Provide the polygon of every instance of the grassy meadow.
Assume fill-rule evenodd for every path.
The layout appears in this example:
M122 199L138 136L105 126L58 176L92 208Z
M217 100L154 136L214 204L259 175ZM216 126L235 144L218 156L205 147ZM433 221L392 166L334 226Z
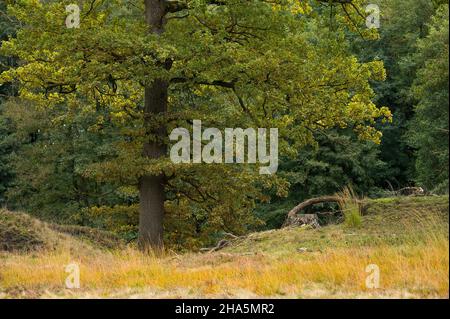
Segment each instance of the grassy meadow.
M169 251L157 256L140 253L134 246L126 245L113 249L100 242L98 236L77 236L57 231L55 227L35 221L45 233L48 246L36 250L0 252L0 297L7 298L248 298L449 298L449 288L448 197L430 197L390 198L369 201L363 210L361 224L355 227L344 223L312 229L307 226L255 233L233 240L229 246L217 252L179 254ZM80 266L80 289L67 289L65 285L66 277L65 267L73 262ZM365 282L372 272L366 270L369 265L377 265L380 271L378 288L368 287ZM12 214L4 211L0 215L4 219ZM31 223L27 231L33 232Z

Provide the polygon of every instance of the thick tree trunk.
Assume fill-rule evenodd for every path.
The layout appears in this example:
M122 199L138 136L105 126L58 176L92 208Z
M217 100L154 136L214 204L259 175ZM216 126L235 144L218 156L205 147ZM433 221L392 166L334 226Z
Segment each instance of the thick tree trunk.
M163 246L163 233L164 203L165 199L164 192L165 177L161 175L156 176L148 175L140 177L139 184L140 203L139 216L139 245L142 250L160 250ZM167 111L168 85L166 81L159 79L155 79L145 90L144 124L148 134L157 135L157 140L151 140L145 143L143 149L143 155L151 159L156 159L165 156L166 152L166 147L163 142L166 132L164 127L156 128L149 128L151 119ZM151 32L161 34L163 31L165 11L164 4L164 0L145 0L145 13L146 21L150 28Z
M163 246L163 229L164 207L164 190L163 177L159 176L143 176L140 180L139 184L140 190L140 207L139 230L139 246L141 250L160 250Z

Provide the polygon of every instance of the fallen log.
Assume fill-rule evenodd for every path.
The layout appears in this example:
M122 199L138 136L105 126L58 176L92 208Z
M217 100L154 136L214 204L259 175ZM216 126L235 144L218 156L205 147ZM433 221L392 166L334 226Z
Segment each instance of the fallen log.
M423 188L421 187L406 187L396 191L397 196L398 195L403 196L421 196L425 195L425 192Z
M315 228L319 227L317 214L306 214L302 216L298 216L298 213L308 207L317 204L329 202L334 202L339 203L342 199L338 196L321 196L323 197L312 198L305 201L296 206L289 212L285 221L282 227L297 226L305 225L310 225Z

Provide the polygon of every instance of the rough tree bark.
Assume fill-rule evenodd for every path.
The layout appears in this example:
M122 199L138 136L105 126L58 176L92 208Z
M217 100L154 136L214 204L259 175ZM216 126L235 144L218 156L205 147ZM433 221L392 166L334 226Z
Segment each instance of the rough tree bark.
M163 174L155 176L153 175L145 175L140 178L139 183L140 206L139 209L139 246L141 250L160 250L163 246L163 230L164 208L165 194L164 196L165 178ZM150 85L145 88L144 123L148 134L156 135L158 137L156 141L152 139L144 144L143 149L143 155L151 159L160 158L166 154L166 146L163 142L166 133L164 127L156 128L150 128L150 121L152 117L167 111L168 83L162 79L154 79ZM161 35L164 31L164 27L166 11L164 0L144 0L145 4L145 18L151 32Z

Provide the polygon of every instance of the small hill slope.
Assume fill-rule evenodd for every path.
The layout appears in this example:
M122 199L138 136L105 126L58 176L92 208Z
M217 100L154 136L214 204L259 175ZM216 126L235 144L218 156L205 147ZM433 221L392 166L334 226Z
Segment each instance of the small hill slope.
M65 245L79 246L88 245L94 248L119 248L123 246L122 241L116 236L108 232L87 227L55 224L43 222L27 214L19 212L11 212L4 209L0 209L0 251L11 252L26 252L48 250L53 250Z
M4 210L0 210L0 251L15 252L23 252L46 249L53 249L57 246L61 236L49 228L46 223L41 222L34 218L22 213L15 213Z
M299 227L274 230L251 234L245 238L236 240L222 251L238 253L259 252L269 253L274 256L280 256L287 255L301 251L318 251L329 248L364 246L372 246L382 244L401 244L420 237L432 236L433 232L448 233L449 209L449 196L424 196L422 197L403 197L385 198L368 201L363 210L362 223L360 227L350 228L343 224L328 225L319 229L311 229L307 227Z

